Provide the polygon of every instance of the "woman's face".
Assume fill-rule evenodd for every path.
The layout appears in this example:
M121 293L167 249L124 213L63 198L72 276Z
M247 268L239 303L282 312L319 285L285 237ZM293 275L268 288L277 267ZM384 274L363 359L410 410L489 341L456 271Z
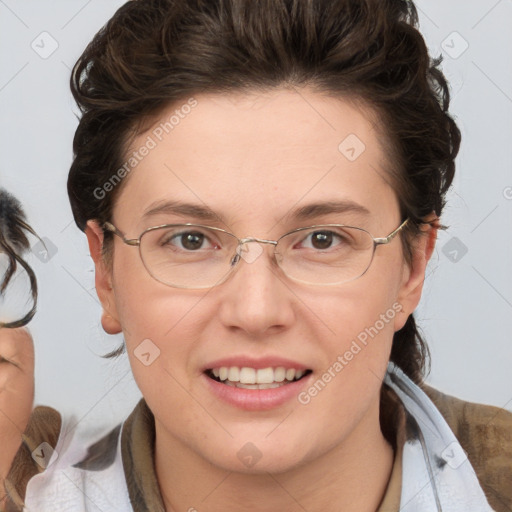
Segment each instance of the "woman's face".
M273 262L273 246L265 245L250 258L242 259L233 275L217 287L197 290L173 288L156 281L146 271L137 250L115 237L112 272L100 262L96 254L101 235L91 222L87 234L97 261L97 289L107 312L108 331L122 328L135 379L156 419L157 441L231 471L283 471L378 434L379 393L389 358L393 333L401 328L419 300L425 260L424 249L418 248L414 272L404 262L400 238L377 248L370 269L359 279L337 286L318 286L291 281ZM375 237L385 237L401 223L397 199L384 168L387 158L370 117L347 102L322 96L307 89L299 92L280 89L266 94L240 95L196 95L191 108L176 105L163 112L157 123L135 140L127 157L137 158L115 204L112 222L129 238L136 238L148 227L169 223L198 223L226 229L239 236L274 240L296 228L318 224L346 224L367 229ZM229 368L230 378L236 379L237 368L247 367L247 376L262 368L308 370L300 380L268 389L242 389L213 380L209 371L223 367ZM216 213L212 219L165 207L152 214L147 213L169 202L192 205ZM336 210L313 208L301 219L295 213L306 206L337 202L346 205ZM280 379L278 369L271 380Z

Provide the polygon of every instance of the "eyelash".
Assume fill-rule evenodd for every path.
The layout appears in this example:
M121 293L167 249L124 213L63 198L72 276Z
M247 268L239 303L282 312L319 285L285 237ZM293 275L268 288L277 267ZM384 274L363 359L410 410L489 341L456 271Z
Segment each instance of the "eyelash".
M161 245L176 245L171 242L174 240L180 240L180 244L182 245L179 249L188 252L190 251L183 247L183 242L182 241L184 236L191 235L201 235L204 237L203 242L204 240L208 241L216 247L220 247L220 242L212 242L208 235L200 231L184 231L172 234L171 236L167 236L161 241ZM347 237L337 232L332 230L325 229L323 230L319 230L308 233L307 235L299 240L299 243L303 243L309 238L315 235L321 234L332 235L333 239L337 239L341 242L337 243L334 247L344 242L348 242ZM309 247L310 249L314 249L314 247ZM195 252L194 250L189 252ZM334 246L329 247L330 248Z

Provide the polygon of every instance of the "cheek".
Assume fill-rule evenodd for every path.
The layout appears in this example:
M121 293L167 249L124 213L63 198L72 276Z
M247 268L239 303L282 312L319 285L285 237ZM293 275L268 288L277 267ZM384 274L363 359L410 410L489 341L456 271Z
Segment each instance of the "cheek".
M137 355L146 348L153 350L159 359L160 363L165 362L167 366L174 368L186 366L187 356L196 344L198 335L201 331L202 320L206 317L200 304L201 297L178 293L174 294L167 289L162 292L156 286L152 293L146 294L140 287L136 293L126 293L117 301L119 317L130 358Z
M198 318L194 313L196 301L186 297L176 298L164 298L155 293L150 296L140 292L138 298L132 297L124 301L121 314L123 330L129 359L135 381L150 408L158 416L163 412L167 423L178 414L189 422L193 421L194 414L182 414L182 410L191 412L189 389L192 372L191 365L191 356L199 340L197 328L199 324L190 320Z
M387 282L368 281L367 286L364 280L358 283L359 287L347 287L343 294L343 300L335 296L323 302L323 319L334 332L318 340L318 347L324 354L324 366L297 399L301 407L297 413L302 415L303 422L324 426L318 430L313 428L310 435L315 436L314 432L318 432L318 438L312 445L327 448L326 443L339 441L339 437L352 431L369 410L379 410L375 405L380 395L380 389L389 359L394 331L394 322L401 310L401 306L396 301L396 290Z
M339 387L346 399L350 396L359 396L363 389L378 383L376 377L381 377L386 368L391 348L396 323L402 315L403 306L398 302L399 280L402 270L390 268L388 273L380 272L366 275L354 282L344 286L342 290L333 291L329 296L324 292L322 302L316 296L317 333L325 333L317 339L318 349L324 353L325 379L330 388ZM306 304L315 304L315 296L302 296L302 301ZM331 386L330 381L337 382Z
M203 293L192 292L184 290L175 290L157 282L148 274L142 265L129 259L120 258L115 261L114 276L115 303L134 377L143 394L159 392L162 387L172 385L173 375L182 382L189 363L189 354L193 350L197 340L197 332L201 332L201 322L205 317L204 312L199 315Z
M375 265L376 271L366 274L357 280L346 284L339 288L310 291L304 290L300 293L301 301L316 314L318 327L323 325L326 334L325 338L332 349L343 350L353 340L357 339L363 343L374 338L379 339L379 343L386 345L391 342L394 332L394 324L400 313L402 306L398 301L400 287L402 276L402 269L397 265L388 265L385 271Z
M146 338L161 340L169 335L174 331L179 331L187 322L182 322L190 315L194 314L195 307L203 294L186 290L174 289L160 283L151 277L143 265L138 253L135 249L134 251L119 251L115 256L113 279L114 292L117 312L127 342L132 348Z

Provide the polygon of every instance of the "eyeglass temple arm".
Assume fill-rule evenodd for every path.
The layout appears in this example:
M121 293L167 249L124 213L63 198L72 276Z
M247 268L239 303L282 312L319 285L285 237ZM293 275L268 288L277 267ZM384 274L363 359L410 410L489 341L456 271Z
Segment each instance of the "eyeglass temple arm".
M126 245L136 246L140 245L140 239L127 239L124 233L123 233L117 228L112 224L109 222L105 222L103 225L103 229L112 233L120 237Z
M386 237L382 238L374 238L374 241L376 245L385 244L389 243L400 231L407 224L410 218L406 218L404 222L391 233Z

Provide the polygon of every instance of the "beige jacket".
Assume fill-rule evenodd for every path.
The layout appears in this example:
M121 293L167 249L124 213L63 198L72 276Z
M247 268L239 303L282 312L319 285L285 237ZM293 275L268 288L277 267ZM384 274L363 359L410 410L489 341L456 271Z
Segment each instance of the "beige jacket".
M512 512L512 413L495 407L469 403L444 394L428 386L422 387L443 416L466 452L490 504L496 512ZM121 445L124 472L131 502L134 512L165 512L154 468L154 418L145 401L141 400L124 424L122 432ZM57 411L46 407L38 407L33 412L29 426L23 438L23 444L16 457L8 477L6 488L9 497L7 511L22 511L26 487L29 480L42 470L32 458L32 451L44 441L55 448L61 428L61 417ZM378 512L398 512L400 508L401 473L401 452L407 436L407 428L404 412L401 408L395 416L395 461L388 487ZM101 469L108 461L115 446L120 427L118 426L89 449L89 454L81 463L81 467L92 470Z

